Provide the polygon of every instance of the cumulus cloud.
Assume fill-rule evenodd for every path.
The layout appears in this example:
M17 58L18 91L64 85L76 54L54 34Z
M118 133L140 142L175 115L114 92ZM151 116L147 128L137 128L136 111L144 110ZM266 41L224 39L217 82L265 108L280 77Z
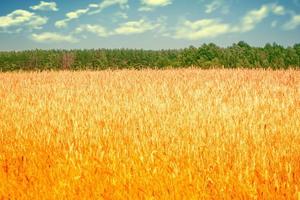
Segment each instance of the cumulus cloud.
M268 6L267 5L263 5L260 9L254 10L249 11L242 19L239 25L234 27L233 30L235 32L247 32L253 30L257 24L261 22L262 20L268 16L270 10Z
M36 34L32 34L31 36L34 41L43 43L58 42L68 42L73 43L78 42L78 39L77 39L71 35L63 35L58 33L52 32L42 32L44 33Z
M222 2L219 0L215 0L210 3L204 6L206 7L205 12L209 14L210 13L211 13L216 10L222 6Z
M239 25L234 27L233 30L233 32L247 32L253 30L257 24L258 24L272 13L276 15L285 15L286 13L285 9L283 6L275 4L268 4L266 5L262 5L261 8L254 10L249 11L242 19ZM276 21L276 25L275 22L272 25L272 27L276 27L277 26L277 22Z
M55 26L58 28L62 28L66 27L68 22L75 19L79 18L81 15L85 14L89 11L88 7L87 9L78 9L78 10L66 13L66 17L68 18L61 20L55 22Z
M70 19L76 19L80 17L82 15L88 12L89 9L78 9L80 10L75 10L77 11L70 12L66 14L66 17Z
M88 33L92 33L100 37L105 37L117 35L125 35L140 34L144 33L148 31L152 31L152 30L161 28L159 22L154 23L144 19L140 19L142 20L133 21L129 21L124 23L119 24L115 29L109 31L104 27L100 25L92 24L80 25L82 26L77 27L73 33L78 34L87 32Z
M218 10L223 14L228 14L230 10L230 6L228 5L230 5L227 1L221 0L215 0L213 1L209 4L205 5L205 12L208 14L215 12L217 10Z
M273 5L271 8L273 13L277 15L284 15L286 12L284 7L280 5Z
M125 9L129 8L128 1L129 0L103 0L101 3L97 4L91 4L90 3L89 8L93 8L95 10L92 10L88 13L91 15L99 13L106 8L116 5L119 5L121 9Z
M48 19L47 17L43 17L35 14L35 13L24 10L16 10L11 13L5 16L0 16L0 31L11 31L11 29L14 29L19 30L23 28L26 28L30 30L35 29L41 29L43 25L47 23Z
M286 30L293 30L297 28L299 25L300 27L300 15L293 15L291 19L286 23L284 24L283 28Z
M101 26L102 25L98 25L86 24L87 25L82 25L76 28L75 33L79 34L77 33L87 32L95 34L100 37L106 37L112 34L108 32L105 27Z
M29 7L33 10L48 11L58 11L58 10L56 2L51 2L39 1L41 2L37 5Z
M218 36L229 33L240 33L247 32L253 30L256 26L258 24L264 19L271 13L278 15L285 15L285 8L282 6L274 4L269 4L267 5L263 5L258 9L251 10L246 13L242 18L238 24L232 24L221 22L216 19L204 19L193 21L186 20L182 23L177 26L175 33L173 37L175 38L192 40L196 40L200 39L217 37ZM300 25L300 14L298 17L296 16L289 22L285 25L286 29L292 29ZM214 10L211 6L206 12L211 12ZM271 26L276 27L278 23L274 21Z
M160 25L161 24L153 23L149 22L143 19L142 19L138 21L130 21L122 24L121 23L119 27L115 29L114 34L123 35L138 34L143 33L147 31L153 30L159 27Z
M67 27L68 23L69 22L82 16L86 14L91 15L99 13L104 9L115 5L119 5L121 9L125 9L128 8L128 0L103 0L101 3L97 4L89 4L87 8L80 9L70 12L66 13L66 18L55 22L55 26L58 28L62 28Z
M60 20L55 22L55 26L58 28L62 28L67 27L68 23L70 20L68 19L63 19L65 20Z
M162 7L172 4L172 0L141 0L141 2L142 6L139 9L139 11L151 11L155 9L157 7Z
M178 26L175 34L174 38L181 39L195 40L207 38L211 38L230 32L230 25L228 24L219 22L219 20L215 19L201 19L203 20L191 21L187 20Z

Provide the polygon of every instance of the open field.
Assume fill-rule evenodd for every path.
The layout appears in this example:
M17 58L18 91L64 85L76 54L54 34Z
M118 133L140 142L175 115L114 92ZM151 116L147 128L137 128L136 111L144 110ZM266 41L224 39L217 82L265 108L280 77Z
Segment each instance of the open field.
M0 199L213 199L230 199L234 198L255 199L300 199L300 70L279 71L259 70L213 70L181 69L160 71L152 70L135 71L131 70L94 72L90 71L76 72L52 72L0 73Z

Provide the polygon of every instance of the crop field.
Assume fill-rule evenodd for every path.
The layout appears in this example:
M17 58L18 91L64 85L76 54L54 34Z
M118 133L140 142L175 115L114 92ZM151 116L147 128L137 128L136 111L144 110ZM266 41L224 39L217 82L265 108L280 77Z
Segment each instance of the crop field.
M100 71L18 72L0 73L0 199L170 199L300 199L300 70L279 70L213 69L209 70L191 69L145 70L112 70Z

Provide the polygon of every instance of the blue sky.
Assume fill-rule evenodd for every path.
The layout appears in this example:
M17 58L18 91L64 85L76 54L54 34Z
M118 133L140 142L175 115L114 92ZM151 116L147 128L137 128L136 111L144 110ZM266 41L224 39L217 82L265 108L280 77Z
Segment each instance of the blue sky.
M111 48L129 48L162 49L187 47L191 45L198 46L204 43L213 42L221 46L228 46L241 40L255 46L262 46L266 43L276 42L285 46L300 42L300 0L251 0L161 0L46 0L42 1L36 0L1 0L0 13L0 50L48 49Z

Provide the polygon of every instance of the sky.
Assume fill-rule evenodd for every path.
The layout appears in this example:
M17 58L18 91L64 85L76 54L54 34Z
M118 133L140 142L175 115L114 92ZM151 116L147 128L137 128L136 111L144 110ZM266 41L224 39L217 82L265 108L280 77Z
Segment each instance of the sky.
M166 49L183 48L192 45L197 47L203 44L212 42L223 47L229 46L240 41L244 41L254 46L263 46L267 43L275 42L284 46L291 46L296 43L300 43L300 0L188 0L43 0L0 0L0 51L36 49L77 49L110 48Z

